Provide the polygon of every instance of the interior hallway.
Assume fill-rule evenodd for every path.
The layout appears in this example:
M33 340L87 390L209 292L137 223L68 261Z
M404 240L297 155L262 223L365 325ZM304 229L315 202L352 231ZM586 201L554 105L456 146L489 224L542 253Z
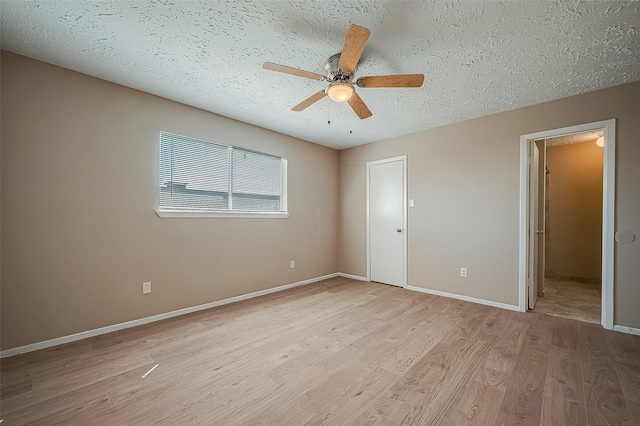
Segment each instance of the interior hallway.
M601 284L586 283L566 280L545 278L545 297L538 297L533 312L546 314L593 323L601 324Z

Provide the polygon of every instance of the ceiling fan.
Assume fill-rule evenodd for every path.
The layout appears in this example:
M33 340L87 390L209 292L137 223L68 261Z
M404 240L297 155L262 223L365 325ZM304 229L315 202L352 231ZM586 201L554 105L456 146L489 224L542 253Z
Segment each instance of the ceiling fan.
M356 25L350 25L343 46L342 52L330 57L326 66L327 76L290 67L267 62L262 65L264 69L290 74L315 80L329 82L328 87L311 96L292 108L292 111L302 111L326 96L337 102L348 102L351 107L361 120L372 116L372 113L356 92L354 86L354 74L365 46L370 36L370 30ZM355 79L355 85L361 88L419 87L423 84L424 74L404 74L400 75L368 76Z

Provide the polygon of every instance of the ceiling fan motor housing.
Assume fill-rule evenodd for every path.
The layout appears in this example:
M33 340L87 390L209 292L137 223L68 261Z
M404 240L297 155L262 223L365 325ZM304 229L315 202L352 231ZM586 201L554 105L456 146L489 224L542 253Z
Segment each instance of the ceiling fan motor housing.
M339 65L341 53L337 53L329 58L327 63L325 67L327 73L327 77L330 82L350 82L356 70L350 73L343 72L339 69Z

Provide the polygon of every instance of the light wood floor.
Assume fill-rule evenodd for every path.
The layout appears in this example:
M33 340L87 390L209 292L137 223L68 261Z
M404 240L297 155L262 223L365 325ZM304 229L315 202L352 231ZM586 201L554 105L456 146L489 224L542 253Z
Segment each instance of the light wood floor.
M338 278L140 327L2 360L2 425L269 425L462 424L603 425L640 424L640 337L606 331L598 325L534 313L518 313L377 284Z
M573 281L545 278L545 296L542 298L538 298L533 311L536 312L600 324L601 322L601 305L602 297L600 284L584 283Z

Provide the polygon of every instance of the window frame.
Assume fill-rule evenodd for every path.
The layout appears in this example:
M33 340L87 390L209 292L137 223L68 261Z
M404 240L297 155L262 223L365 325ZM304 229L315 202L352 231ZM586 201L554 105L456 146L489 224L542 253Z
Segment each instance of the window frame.
M286 158L233 145L227 145L188 136L175 134L170 132L161 131L158 140L158 170L156 176L156 187L158 190L157 194L156 213L160 218L238 218L242 219L257 218L289 218L288 207L287 191L288 183L288 164ZM231 152L235 149L278 158L280 159L281 169L281 211L261 211L239 210L173 210L161 209L160 204L160 187L159 182L161 162L160 148L163 134L183 138L191 139L195 141L209 143L220 146L226 146Z

